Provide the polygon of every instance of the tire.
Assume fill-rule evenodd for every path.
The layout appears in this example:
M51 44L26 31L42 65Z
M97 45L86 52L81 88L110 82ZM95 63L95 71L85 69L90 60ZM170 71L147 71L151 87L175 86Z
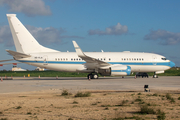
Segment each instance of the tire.
M98 75L96 74L94 74L93 77L94 79L98 79Z
M158 78L158 76L157 75L153 75L153 78Z

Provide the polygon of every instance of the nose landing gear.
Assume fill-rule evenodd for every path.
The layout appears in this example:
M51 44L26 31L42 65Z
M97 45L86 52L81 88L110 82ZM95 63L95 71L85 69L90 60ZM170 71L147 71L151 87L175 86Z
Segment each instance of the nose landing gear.
M155 71L153 77L154 78L158 78L158 75L156 75Z

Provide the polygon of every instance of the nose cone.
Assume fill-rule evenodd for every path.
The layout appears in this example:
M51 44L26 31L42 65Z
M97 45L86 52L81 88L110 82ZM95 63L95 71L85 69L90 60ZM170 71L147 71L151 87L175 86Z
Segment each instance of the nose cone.
M175 65L175 63L171 61L170 61L169 65L171 66L169 67L174 67Z

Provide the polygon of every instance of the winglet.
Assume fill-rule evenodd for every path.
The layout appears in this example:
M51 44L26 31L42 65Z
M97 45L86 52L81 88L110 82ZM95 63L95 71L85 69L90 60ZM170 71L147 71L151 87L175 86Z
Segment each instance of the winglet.
M77 54L79 57L84 57L85 55L81 49L76 42L77 41L72 41Z

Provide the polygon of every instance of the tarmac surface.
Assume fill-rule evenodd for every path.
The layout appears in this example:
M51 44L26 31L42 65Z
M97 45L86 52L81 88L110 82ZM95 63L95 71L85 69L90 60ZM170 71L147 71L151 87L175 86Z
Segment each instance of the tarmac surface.
M151 76L148 78L135 78L131 76L126 76L125 78L119 77L100 77L99 79L95 79L89 80L87 78L83 77L60 77L57 79L54 77L40 77L42 78L34 77L25 77L27 78L19 77L14 77L13 80L6 80L0 81L0 92L1 94L6 93L13 93L30 92L36 91L57 90L61 90L66 89L72 92L83 91L87 90L94 91L140 91L144 91L144 85L149 85L149 89L152 91L180 91L180 76L159 76L159 78L152 78Z

